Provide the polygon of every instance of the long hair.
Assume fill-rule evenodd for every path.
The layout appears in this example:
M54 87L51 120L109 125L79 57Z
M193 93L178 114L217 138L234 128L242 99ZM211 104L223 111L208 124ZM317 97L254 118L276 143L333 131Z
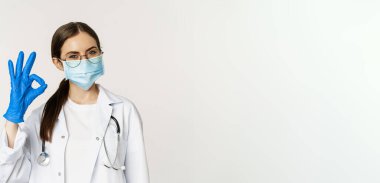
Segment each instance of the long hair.
M40 136L42 140L52 142L52 137L53 131L59 115L63 105L64 105L68 98L69 88L69 80L63 79L55 93L49 98L44 107L42 115L41 125L40 132ZM52 38L51 47L51 55L53 59L53 57L60 58L61 53L61 49L65 41L70 38L80 33L80 32L84 32L88 33L91 37L95 39L98 47L101 50L99 38L94 30L86 24L81 22L71 22L66 24L59 27L55 32Z

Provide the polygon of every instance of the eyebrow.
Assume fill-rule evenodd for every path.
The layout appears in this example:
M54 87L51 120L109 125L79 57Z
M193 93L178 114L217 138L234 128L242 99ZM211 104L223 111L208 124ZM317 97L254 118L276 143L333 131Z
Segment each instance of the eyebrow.
M69 54L70 53L80 53L77 51L69 51L71 52L67 52L65 55ZM86 50L86 52L94 48L97 48L97 46L93 46L89 48Z

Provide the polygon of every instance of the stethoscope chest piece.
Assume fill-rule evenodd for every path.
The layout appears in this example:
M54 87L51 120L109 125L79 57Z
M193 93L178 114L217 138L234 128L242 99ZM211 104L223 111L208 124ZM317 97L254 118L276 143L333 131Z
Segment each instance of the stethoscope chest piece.
M47 166L49 163L50 159L49 155L45 152L43 152L38 156L37 161L37 163L42 166Z

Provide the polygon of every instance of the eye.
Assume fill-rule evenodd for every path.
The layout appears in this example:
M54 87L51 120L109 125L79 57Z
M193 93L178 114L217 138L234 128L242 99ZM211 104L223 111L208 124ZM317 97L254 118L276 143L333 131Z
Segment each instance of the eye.
M74 54L73 55L69 55L68 58L71 59L75 59L79 58L79 56Z
M90 50L89 53L90 55L94 55L98 54L98 51L96 50Z

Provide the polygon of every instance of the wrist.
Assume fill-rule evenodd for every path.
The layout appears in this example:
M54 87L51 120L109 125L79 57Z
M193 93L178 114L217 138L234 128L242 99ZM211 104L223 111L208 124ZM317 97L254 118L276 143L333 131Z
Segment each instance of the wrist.
M6 120L5 127L5 129L17 129L19 125L20 124L16 123Z

